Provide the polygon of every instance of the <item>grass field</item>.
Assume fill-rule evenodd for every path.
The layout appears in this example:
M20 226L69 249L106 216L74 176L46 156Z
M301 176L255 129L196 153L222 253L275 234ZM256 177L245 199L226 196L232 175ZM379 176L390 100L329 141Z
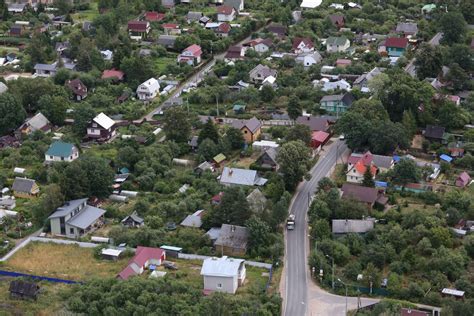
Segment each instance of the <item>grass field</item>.
M176 63L176 58L170 57L160 57L155 59L155 71L160 75L166 75L165 71L167 66L167 65Z
M87 248L82 248L76 245L62 245L50 243L31 243L24 248L20 250L11 258L0 267L6 270L43 276L82 281L94 278L100 278L113 277L125 267L128 261L127 258L116 261L109 261L96 259L93 255L93 249Z

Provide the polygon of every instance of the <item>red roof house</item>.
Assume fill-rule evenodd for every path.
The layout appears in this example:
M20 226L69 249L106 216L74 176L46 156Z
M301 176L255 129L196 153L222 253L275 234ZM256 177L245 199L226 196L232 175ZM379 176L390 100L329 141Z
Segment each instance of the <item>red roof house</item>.
M297 37L293 39L293 45L292 47L295 53L304 53L314 51L314 45L311 39L309 38L303 38Z
M396 38L398 37L390 37L386 39L385 43L386 47L403 48L405 49L407 47L408 43L408 39L404 37Z
M223 5L217 8L217 20L220 22L229 22L235 19L236 14L236 10L233 7L229 6Z
M199 64L201 61L202 50L200 46L195 44L193 44L185 49L178 57L177 61L179 62L177 63L183 63L181 62L187 63L191 65Z
M125 280L132 276L139 275L143 273L146 268L150 265L160 265L166 258L166 254L164 250L159 248L155 248L138 246L136 250L135 256L130 260L127 267L118 274L118 278Z
M458 187L463 188L467 186L468 186L471 181L471 178L467 172L462 172L458 177L455 182L455 185Z
M316 149L321 146L322 146L329 140L330 136L330 134L322 131L314 131L313 133L312 131L311 146Z
M121 81L124 79L124 74L122 71L114 69L109 69L111 70L104 70L101 77L103 79L112 79L116 80Z
M222 37L224 37L228 36L229 32L231 31L231 27L229 23L224 23L226 22L222 23L215 29L215 33Z
M339 67L346 67L352 64L352 61L349 59L337 59L336 62L336 66Z
M145 20L151 22L160 21L164 19L165 15L164 13L160 13L152 11L149 11L145 13Z
M172 23L164 23L166 24L162 24L162 26L164 30L167 35L176 35L181 33L181 30L178 24Z
M128 24L128 28L129 32L144 34L147 34L150 30L150 25L148 21L129 21Z

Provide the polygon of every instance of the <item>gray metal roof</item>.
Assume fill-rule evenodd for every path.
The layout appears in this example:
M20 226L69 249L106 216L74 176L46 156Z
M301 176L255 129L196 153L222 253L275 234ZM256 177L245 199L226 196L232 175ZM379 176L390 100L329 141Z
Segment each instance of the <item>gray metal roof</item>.
M373 155L373 163L374 163L376 167L388 169L393 165L393 157L389 156L377 155Z
M21 192L25 192L29 193L31 192L33 187L35 184L35 180L24 178L22 178L16 177L13 183L12 188L13 191Z
M80 212L69 220L68 220L67 224L81 229L85 229L92 225L95 221L101 217L107 211L92 206L86 205Z
M417 23L413 23L409 22L410 23L405 22L402 22L398 23L396 28L396 32L412 33L416 34L418 31Z
M212 240L217 240L220 235L221 229L222 228L217 227L213 227L207 231L205 235L210 236L208 237Z
M373 229L375 221L374 219L354 220L341 219L332 220L332 232L341 234L346 233L365 233Z
M39 63L34 66L35 71L36 70L53 71L57 70L56 69L56 64L41 64Z
M166 35L160 35L157 41L158 44L166 46L172 46L175 44L177 37L178 36Z
M202 210L201 210L199 211L198 211L193 214L188 215L180 224L181 226L190 227L194 227L198 228L202 226Z
M344 95L340 94L338 95L328 95L324 96L321 100L321 102L326 102L337 101L341 101L343 99Z
M224 167L220 180L221 184L249 185L247 186L260 185L261 183L261 178L258 178L257 171L253 170L234 168ZM263 185L267 180L262 178L264 180Z
M251 78L255 78L259 73L262 78L266 78L270 76L276 77L277 73L277 70L273 69L270 68L270 67L259 64L249 72L250 79Z
M138 216L137 212L135 210L133 213L125 217L121 222L123 223L127 221L130 217L134 222L141 224L144 222L144 219Z
M221 258L212 257L204 260L201 271L201 275L208 276L227 277L231 277L238 276L240 267L244 263L244 259L239 259L229 258L225 256Z
M48 217L50 219L52 218L63 217L69 214L78 207L82 204L86 203L88 199L86 198L82 198L84 199L80 199L72 200L67 202L62 206L58 208L55 212Z
M249 232L248 228L240 226L233 225L223 224L221 228L220 234L218 238L215 243L215 245L218 245L240 249L246 249L248 241L249 236Z

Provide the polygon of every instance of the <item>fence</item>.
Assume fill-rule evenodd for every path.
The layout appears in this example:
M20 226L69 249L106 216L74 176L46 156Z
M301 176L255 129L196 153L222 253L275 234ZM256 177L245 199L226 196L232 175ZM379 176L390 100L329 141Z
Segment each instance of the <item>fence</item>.
M366 287L356 286L352 286L353 289L358 292L365 294L369 294L383 296L387 296L389 295L389 291L383 288L372 288L372 291L370 288Z
M211 258L211 256L207 256L191 254L179 253L178 256L179 259L192 260L204 260L210 258ZM272 264L265 263L252 261L247 261L246 259L245 263L246 265L255 267L259 268L263 268L269 270L273 269L272 268Z
M33 279L42 281L46 281L58 283L73 284L81 284L81 282L80 282L69 280L54 278L39 276L21 273L8 271L0 270L0 275L4 276L13 277L25 277Z

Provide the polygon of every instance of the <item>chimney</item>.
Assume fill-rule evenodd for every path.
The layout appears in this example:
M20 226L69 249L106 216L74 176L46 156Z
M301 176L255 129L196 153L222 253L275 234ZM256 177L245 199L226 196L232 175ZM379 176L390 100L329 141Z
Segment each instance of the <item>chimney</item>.
M231 227L231 232L235 232L236 227L233 225Z
M228 175L231 176L232 176L233 172L233 170L234 169L230 168L229 169Z

